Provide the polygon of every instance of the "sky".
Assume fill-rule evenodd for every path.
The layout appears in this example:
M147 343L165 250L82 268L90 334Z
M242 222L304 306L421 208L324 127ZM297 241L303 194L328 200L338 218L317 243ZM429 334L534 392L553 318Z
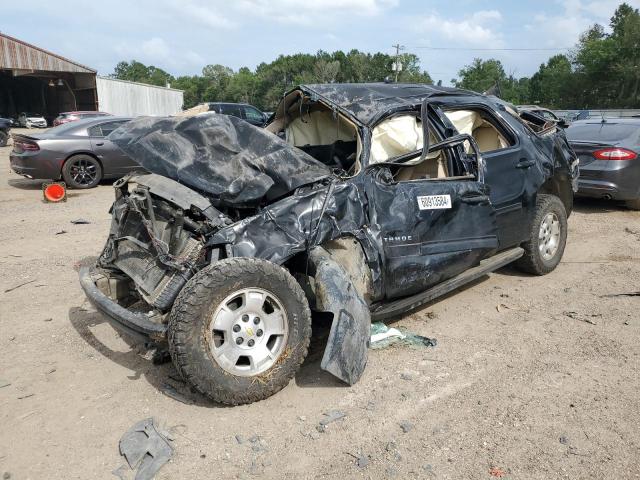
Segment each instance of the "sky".
M102 75L111 74L119 61L133 59L162 68L175 76L199 74L205 64L221 64L235 69L246 66L252 69L262 62L270 62L282 54L358 49L362 51L394 53L393 45L398 43L421 58L421 67L446 85L475 57L500 59L508 72L518 77L531 75L552 55L575 45L581 33L595 22L606 26L620 0L252 0L110 0L106 2L89 2L82 0L3 2L0 31L98 70ZM640 0L627 0L633 7L640 8Z

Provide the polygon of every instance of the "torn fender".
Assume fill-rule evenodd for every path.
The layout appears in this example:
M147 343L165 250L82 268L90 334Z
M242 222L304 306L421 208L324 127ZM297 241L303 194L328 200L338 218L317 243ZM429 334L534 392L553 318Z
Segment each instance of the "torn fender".
M367 362L370 339L370 329L371 321L369 307L355 287L347 271L333 259L330 253L322 247L315 247L310 251L309 260L312 273L315 279L315 293L316 307L318 311L329 312L333 314L333 320L328 340L321 363L321 368L351 385L357 382L363 374Z

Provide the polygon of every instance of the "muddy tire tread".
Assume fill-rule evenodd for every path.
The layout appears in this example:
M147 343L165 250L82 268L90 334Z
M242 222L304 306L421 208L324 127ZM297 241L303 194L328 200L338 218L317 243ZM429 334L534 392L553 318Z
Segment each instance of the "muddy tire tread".
M230 405L248 404L265 399L279 391L289 383L307 356L311 333L311 313L305 295L297 282L285 269L265 260L250 258L228 258L220 261L200 271L187 282L175 301L169 317L168 332L169 351L174 364L182 377L199 393L217 402ZM228 287L227 278L236 278L242 276L255 276L260 275L274 275L287 286L295 301L301 305L303 310L302 317L298 321L303 341L297 345L291 359L281 364L278 371L258 388L232 393L222 388L214 381L208 382L206 386L201 383L202 376L198 366L190 362L188 333L193 327L193 312L200 309L209 302L212 292L223 291Z
M536 202L536 208L533 220L530 226L529 239L521 245L525 252L523 256L515 262L515 266L522 271L528 273L535 275L544 275L549 273L554 270L561 259L563 255L566 243L567 231L567 217L564 205L560 199L554 195L548 194L538 194ZM561 215L561 227L563 230L560 237L565 239L559 248L557 261L550 265L544 263L540 257L537 246L537 242L540 224L544 215L546 215L552 208L556 209Z

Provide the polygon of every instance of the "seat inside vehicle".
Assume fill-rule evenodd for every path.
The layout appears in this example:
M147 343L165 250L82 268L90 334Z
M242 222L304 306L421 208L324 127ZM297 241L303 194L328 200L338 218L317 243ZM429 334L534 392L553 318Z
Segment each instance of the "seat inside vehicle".
M457 110L455 111L447 111L445 114L460 134L467 134L472 136L476 141L481 152L487 152L507 148L510 144L491 122L484 117L481 112L473 110ZM467 144L467 150L470 151L470 146Z
M290 103L286 114L281 110L277 113L276 120L266 127L271 133L282 134L288 143L299 148L326 165L342 171L346 174L353 175L359 172L360 166L359 160L361 149L360 141L356 126L345 117L319 102L313 102L306 98L299 97Z
M399 156L420 150L423 146L423 133L420 119L414 115L401 115L387 119L376 126L372 132L370 164L384 162ZM419 162L419 156L414 160L407 162L401 167L397 169L395 176L396 181L402 181L420 179L433 179L449 177L446 158L442 150L428 154L424 162ZM430 144L436 143L436 139L431 133L430 138Z

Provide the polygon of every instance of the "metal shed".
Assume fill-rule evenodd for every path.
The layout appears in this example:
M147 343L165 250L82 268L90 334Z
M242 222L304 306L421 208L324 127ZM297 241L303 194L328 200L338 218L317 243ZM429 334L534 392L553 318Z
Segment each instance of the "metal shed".
M97 76L95 70L66 58L0 32L0 117L16 117L22 112L31 112L45 117L51 126L52 121L60 112L81 110L90 111L104 111L112 114L129 116L146 115L171 115L181 111L183 102L183 92L179 90Z
M98 76L96 80L99 110L122 116L153 115L172 115L181 111L183 103L183 91L175 89Z
M49 121L62 111L71 110L95 110L97 101L95 78L96 71L83 65L0 32L0 115L13 117L23 111L43 114Z

